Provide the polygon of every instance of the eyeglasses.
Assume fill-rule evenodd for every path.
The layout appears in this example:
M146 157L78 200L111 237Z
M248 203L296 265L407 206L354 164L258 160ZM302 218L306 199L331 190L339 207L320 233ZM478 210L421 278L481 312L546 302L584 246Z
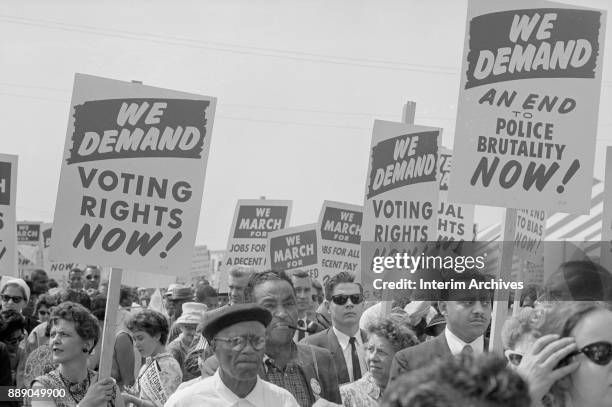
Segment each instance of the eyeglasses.
M24 298L20 296L16 296L2 295L1 297L3 302L9 303L7 302L11 301L16 304L21 302L25 299Z
M214 341L220 341L229 343L233 351L239 352L239 351L243 350L247 343L248 340L254 350L258 351L263 349L265 345L265 337L250 335L246 336L241 336L229 338L217 337L214 338Z
M348 299L350 299L352 304L356 305L362 303L365 297L361 294L346 295L344 294L339 294L337 295L333 295L331 299L335 304L340 305L344 305L347 303Z
M569 355L568 357L575 356L582 353L590 360L594 363L601 366L605 366L609 364L612 359L612 344L608 342L602 342L604 341L590 344L575 352Z

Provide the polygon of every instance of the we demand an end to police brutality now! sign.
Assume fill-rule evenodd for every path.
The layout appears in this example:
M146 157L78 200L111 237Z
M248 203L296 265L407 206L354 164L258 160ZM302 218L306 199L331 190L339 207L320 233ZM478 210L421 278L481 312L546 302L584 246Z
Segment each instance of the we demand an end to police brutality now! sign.
M539 209L551 212L588 213L590 206L592 179L601 87L606 15L603 11L544 1L522 0L502 1L474 0L469 2L454 145L453 170L450 177L449 197L452 201L524 209Z
M52 235L63 237L51 241L51 258L56 261L68 261L174 274L189 269L197 230L216 102L215 98L85 75L77 74L75 78Z

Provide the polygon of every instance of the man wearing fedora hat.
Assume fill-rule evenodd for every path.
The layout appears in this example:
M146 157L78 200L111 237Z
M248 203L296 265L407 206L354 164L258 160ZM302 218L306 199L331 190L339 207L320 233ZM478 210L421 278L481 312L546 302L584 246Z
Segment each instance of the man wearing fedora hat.
M166 295L166 309L168 313L170 329L168 340L170 342L177 338L181 332L178 326L175 322L182 314L183 310L182 309L183 304L189 302L193 301L193 292L191 287L179 285L171 285Z
M199 405L214 407L229 406L298 407L297 401L287 390L258 378L258 370L263 360L266 337L266 329L272 318L270 312L253 304L237 304L230 307L226 307L211 311L204 324L203 334L209 343L219 363L219 368L215 374L187 387L177 391L166 402L165 407L177 407Z
M170 342L166 348L178 362L183 372L183 381L191 379L185 368L185 359L187 355L194 347L197 343L196 336L196 328L201 321L207 309L206 305L196 302L187 302L182 305L182 315L174 322L181 332L178 337Z

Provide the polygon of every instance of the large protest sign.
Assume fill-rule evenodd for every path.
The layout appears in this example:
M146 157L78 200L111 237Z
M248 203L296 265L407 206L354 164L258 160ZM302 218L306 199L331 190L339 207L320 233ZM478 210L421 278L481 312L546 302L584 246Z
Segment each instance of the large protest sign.
M475 235L474 230L474 217L475 207L471 204L462 204L449 201L448 196L448 184L450 176L452 163L452 151L446 148L441 146L438 153L439 199L437 240L451 242L472 241Z
M17 254L17 237L16 214L17 165L18 157L15 155L0 154L0 275L5 275L18 277Z
M76 74L54 219L54 232L63 238L51 242L51 258L56 261L72 261L171 274L189 269L197 229L216 102L215 98L85 75Z
M606 17L605 12L545 1L522 0L502 1L474 0L469 2L454 148L454 169L450 177L449 196L454 201L507 207L579 213L586 213L590 206L590 193L600 96Z
M410 250L404 243L434 241L437 237L437 216L439 201L438 193L439 185L437 177L437 158L441 129L430 127L376 120L374 123L365 193L364 215L362 229L361 276L366 294L371 293L372 265L373 258L377 256L390 256L399 251Z
M308 272L312 278L319 278L318 237L318 224L308 224L279 230L268 234L268 240L270 267L274 270L284 270L290 272L293 270L300 270Z
M192 259L191 264L189 271L189 282L192 283L201 278L206 278L210 283L211 273L211 263L210 252L206 245L196 245L193 249Z
M17 225L18 259L18 268L20 277L27 278L33 270L44 267L43 252L42 222L23 222L19 221Z
M271 232L288 227L291 212L292 202L287 200L272 200L263 199L259 200L238 200L236 207L229 235L227 249L220 271L219 292L227 292L227 272L234 266L243 266L250 267L258 271L266 270L268 262L268 236Z
M537 265L543 265L544 248L542 243L545 237L546 223L546 213L542 210L524 210L517 210L515 238L514 241L514 254L519 258L530 262Z
M319 246L320 270L319 277L324 284L330 276L342 271L348 271L354 273L360 273L360 258L361 228L363 217L363 207L344 203L329 201L324 201L319 220L320 242Z
M52 237L52 223L43 223L42 227L43 247L43 260L44 268L47 273L49 278L55 279L58 283L60 287L66 287L67 285L69 271L74 268L78 268L83 270L87 264L83 264L75 262L55 262L50 260L50 249Z

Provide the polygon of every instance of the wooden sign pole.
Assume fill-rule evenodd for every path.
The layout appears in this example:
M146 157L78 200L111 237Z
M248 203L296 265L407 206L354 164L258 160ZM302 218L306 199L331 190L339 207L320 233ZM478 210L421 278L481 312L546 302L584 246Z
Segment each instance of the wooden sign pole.
M111 376L111 371L114 348L117 314L119 303L122 273L122 269L118 268L111 268L109 279L104 326L101 341L101 353L99 367L99 378L103 379Z
M503 229L501 245L501 253L499 263L498 277L505 281L510 281L512 267L514 243L516 228L516 222L517 210L513 208L507 208L505 211L505 219ZM501 340L501 330L508 314L508 298L501 294L499 290L495 290L492 316L491 333L489 343L489 351L503 354L503 346Z

